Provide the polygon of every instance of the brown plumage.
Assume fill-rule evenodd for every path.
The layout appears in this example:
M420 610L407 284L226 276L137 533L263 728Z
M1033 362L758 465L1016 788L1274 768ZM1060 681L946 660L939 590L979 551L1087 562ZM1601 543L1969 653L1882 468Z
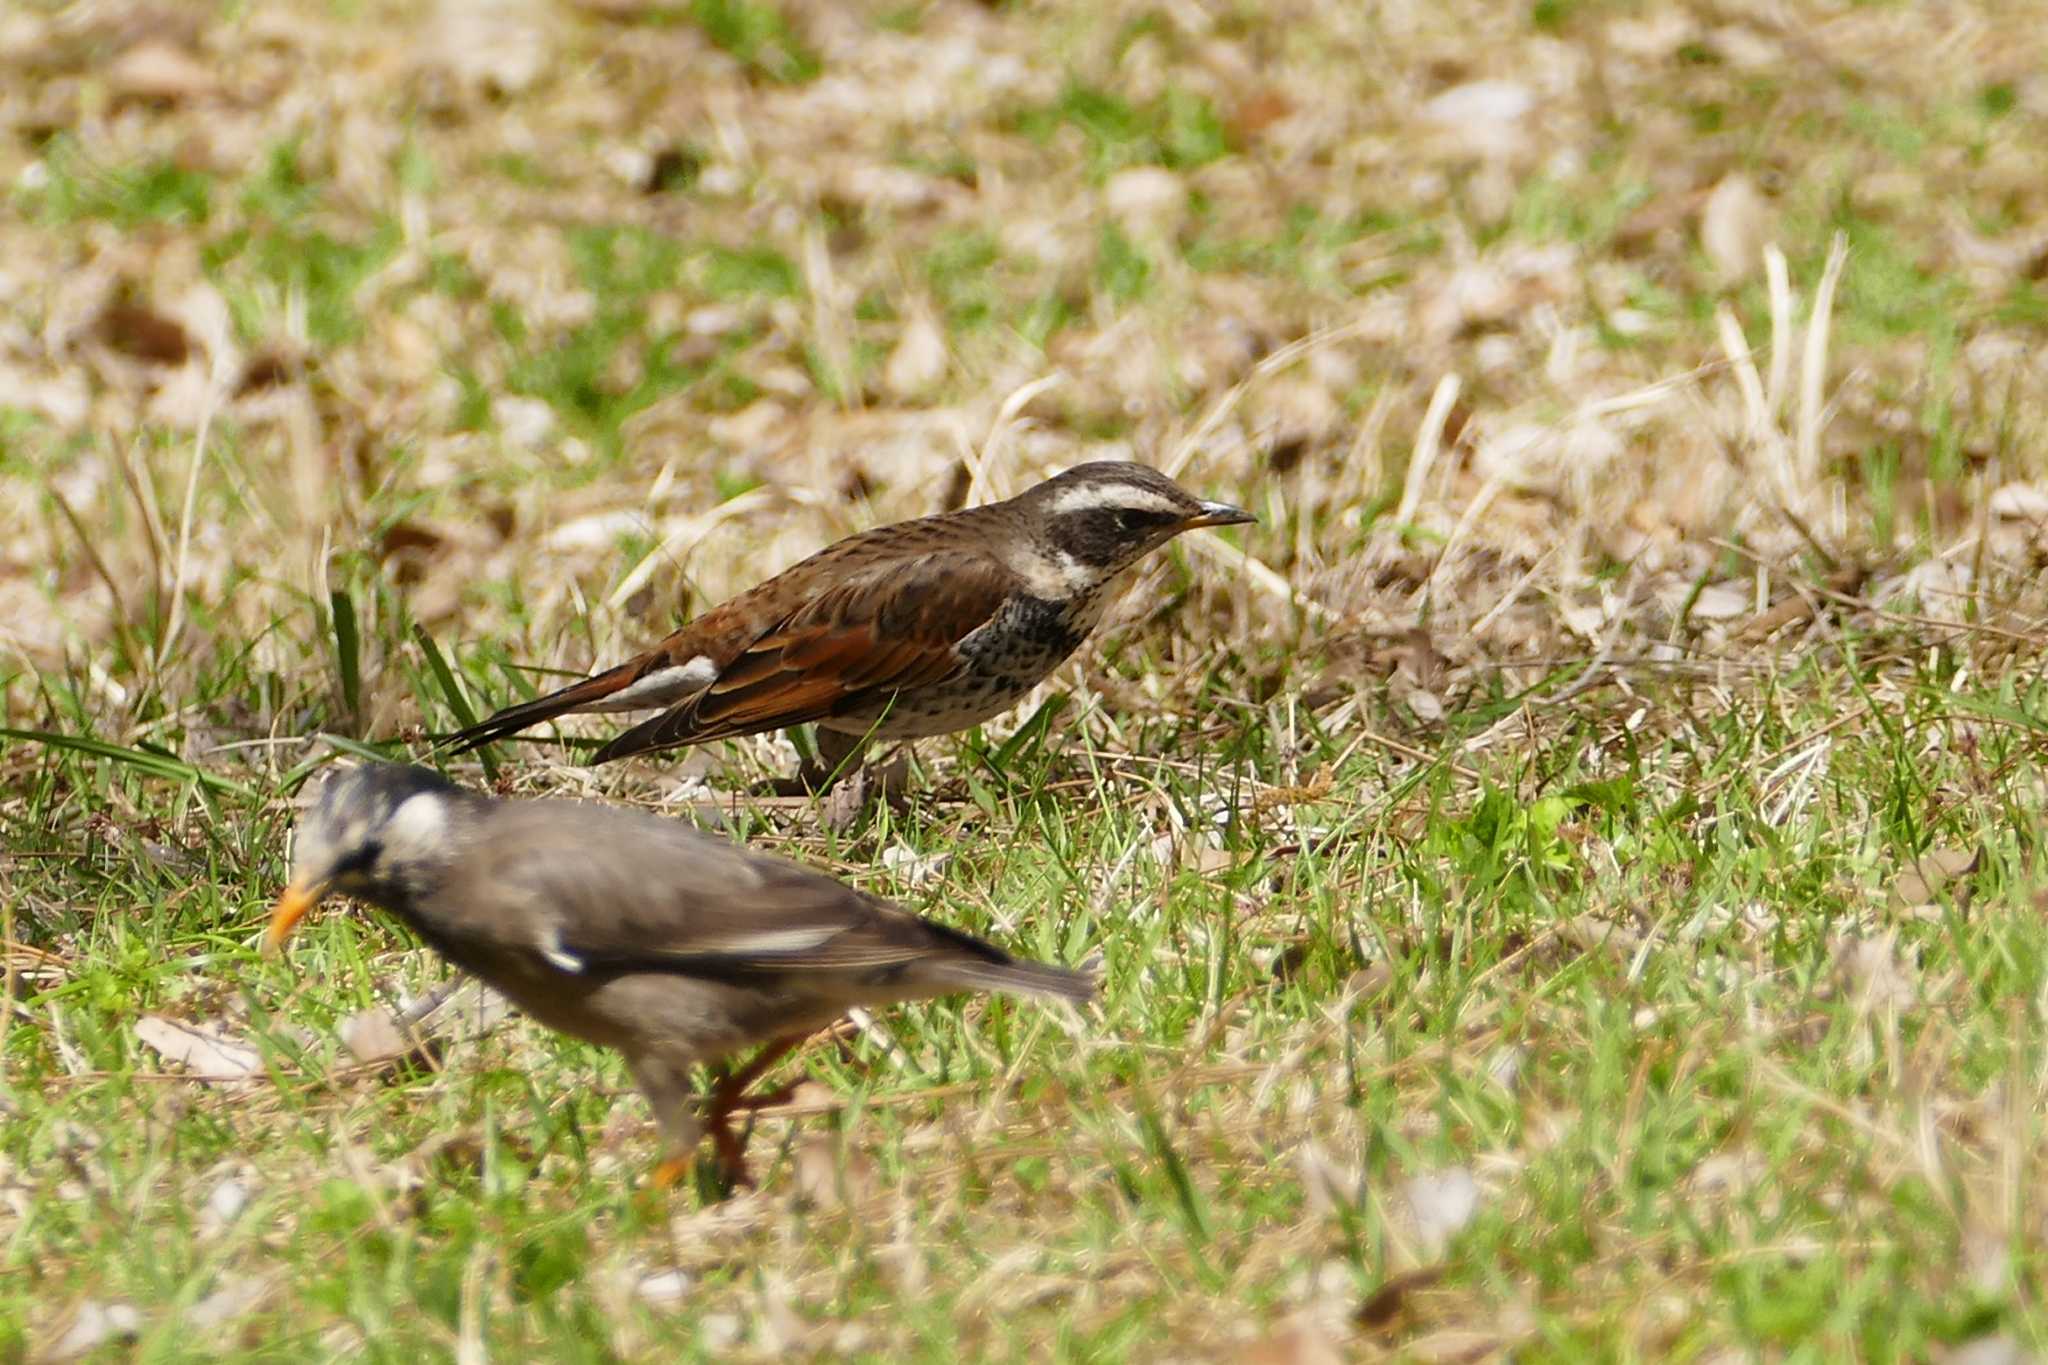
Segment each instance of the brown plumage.
M331 776L297 827L293 881L274 911L268 941L274 947L325 892L342 891L390 911L449 961L481 978L542 1024L621 1052L681 1160L708 1129L734 1176L743 1178L738 1145L726 1124L748 1080L800 1038L837 1020L848 1008L985 990L1086 1001L1094 987L1085 975L1028 961L798 866L652 815L579 802L500 800L464 790L424 768L371 764ZM694 1065L716 1063L754 1044L768 1044L764 1057L697 1102L689 1076Z
M810 723L851 740L916 738L966 728L1008 709L1052 672L1094 629L1142 556L1188 529L1251 521L1238 507L1195 499L1157 471L1127 462L1084 464L1004 502L879 528L834 543L789 570L707 611L640 656L536 700L508 707L452 737L460 749L487 743L564 714L658 709L659 714L619 734L597 751L593 762Z

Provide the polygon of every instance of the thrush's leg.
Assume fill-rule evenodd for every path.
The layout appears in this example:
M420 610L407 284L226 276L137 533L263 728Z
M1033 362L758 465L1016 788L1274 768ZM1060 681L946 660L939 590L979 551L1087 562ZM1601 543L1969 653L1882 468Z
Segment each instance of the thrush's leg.
M808 790L820 793L827 791L840 780L859 773L858 757L867 744L867 735L846 733L819 726L813 730L816 753L815 761L804 763L799 772L799 779Z
M646 1097L671 1152L656 1168L651 1179L664 1188L677 1186L688 1173L690 1161L706 1129L696 1112L695 1095L688 1079L688 1067L674 1065L659 1055L647 1053L626 1053L626 1060L636 1083Z

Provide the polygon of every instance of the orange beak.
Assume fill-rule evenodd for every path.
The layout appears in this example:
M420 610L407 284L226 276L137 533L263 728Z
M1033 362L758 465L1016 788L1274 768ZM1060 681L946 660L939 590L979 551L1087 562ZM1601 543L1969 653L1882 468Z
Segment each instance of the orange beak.
M319 902L323 889L319 884L303 880L294 880L280 896L273 908L263 943L263 953L270 954L278 952L296 924Z

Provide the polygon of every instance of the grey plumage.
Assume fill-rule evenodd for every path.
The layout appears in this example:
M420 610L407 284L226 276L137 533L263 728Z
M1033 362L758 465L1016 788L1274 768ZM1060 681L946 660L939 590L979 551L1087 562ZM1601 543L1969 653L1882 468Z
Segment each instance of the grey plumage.
M272 945L328 890L343 891L392 912L450 961L484 979L544 1025L621 1051L672 1144L686 1154L709 1126L730 1155L716 1103L701 1114L689 1079L692 1065L719 1061L755 1043L783 1044L832 1023L848 1009L981 990L1087 1001L1094 983L1079 973L1031 962L792 863L648 814L585 803L501 800L464 790L422 768L369 764L331 776L297 826L294 878L271 920Z

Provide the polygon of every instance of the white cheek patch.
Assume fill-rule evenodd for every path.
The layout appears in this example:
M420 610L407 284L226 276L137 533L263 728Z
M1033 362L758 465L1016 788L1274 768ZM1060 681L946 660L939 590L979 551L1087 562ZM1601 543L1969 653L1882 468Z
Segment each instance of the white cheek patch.
M719 672L718 664L710 656L698 655L684 664L654 670L621 691L590 707L593 712L644 709L666 706L701 691L717 679Z
M423 792L409 798L398 806L384 824L383 839L387 859L400 864L424 859L439 850L446 836L448 821L445 799L435 793Z
M1085 564L1064 549L1038 549L1016 567L1026 582L1032 595L1042 600L1055 601L1065 600L1092 587L1102 576L1101 571Z

